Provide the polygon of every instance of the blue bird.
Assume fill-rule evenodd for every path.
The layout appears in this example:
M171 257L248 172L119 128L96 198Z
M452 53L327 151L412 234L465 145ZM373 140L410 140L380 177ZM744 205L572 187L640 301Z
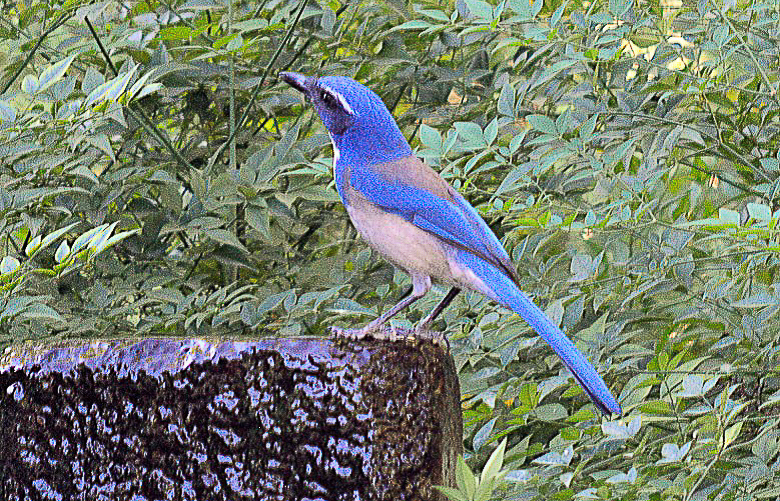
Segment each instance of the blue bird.
M416 157L381 98L367 87L350 78L338 76L311 77L291 72L281 72L280 78L302 93L312 103L330 135L334 152L334 174L337 190L356 229L370 246L391 262L410 274L413 287L410 295L361 329L348 330L334 329L337 334L358 338L373 334L393 316L426 294L434 282L452 286L440 303L418 325L416 332L422 334L463 287L479 292L517 313L552 347L603 414L622 414L621 407L594 368L563 333L520 289L516 270L503 246L474 208L435 171Z

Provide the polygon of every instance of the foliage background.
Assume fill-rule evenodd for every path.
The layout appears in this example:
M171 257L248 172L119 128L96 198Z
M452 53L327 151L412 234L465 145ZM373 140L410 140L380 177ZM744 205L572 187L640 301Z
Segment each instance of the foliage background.
M420 156L433 165L477 207L515 258L527 291L575 338L619 396L627 414L620 420L600 423L587 399L563 372L555 356L518 318L475 295L462 294L442 317L461 376L467 463L479 471L493 452L479 485L464 467L452 498L541 499L776 499L780 494L778 447L778 184L780 177L778 69L779 8L774 2L691 2L685 6L623 0L599 1L330 2L273 0L227 3L209 0L84 3L28 0L6 5L0 23L0 272L0 347L28 339L141 335L323 335L328 324L360 324L396 302L410 281L371 253L355 234L337 197L330 174L331 152L323 127L298 95L277 81L278 70L350 75L382 95ZM397 321L403 325L421 318L444 293L436 290Z

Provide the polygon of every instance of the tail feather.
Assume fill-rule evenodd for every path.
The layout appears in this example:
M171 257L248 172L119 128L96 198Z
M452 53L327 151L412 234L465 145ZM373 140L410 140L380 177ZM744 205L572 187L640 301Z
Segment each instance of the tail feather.
M504 290L503 300L497 300L517 313L549 344L571 372L580 385L603 414L622 414L621 407L593 366L564 333L550 321L543 311L515 286L513 290Z
M456 259L459 269L470 271L469 276L479 279L469 285L520 315L553 349L570 371L580 385L603 414L622 414L621 407L593 366L557 326L553 324L543 311L521 291L512 279L489 263L466 251L460 251Z

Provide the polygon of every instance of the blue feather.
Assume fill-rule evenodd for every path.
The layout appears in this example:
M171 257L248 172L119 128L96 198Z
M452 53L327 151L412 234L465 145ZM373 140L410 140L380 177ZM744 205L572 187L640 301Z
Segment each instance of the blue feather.
M457 264L471 271L487 286L482 292L492 299L518 314L549 344L571 372L580 385L603 413L622 414L621 407L593 366L557 326L553 324L543 311L523 293L513 281L498 269L471 253L459 250L455 258Z

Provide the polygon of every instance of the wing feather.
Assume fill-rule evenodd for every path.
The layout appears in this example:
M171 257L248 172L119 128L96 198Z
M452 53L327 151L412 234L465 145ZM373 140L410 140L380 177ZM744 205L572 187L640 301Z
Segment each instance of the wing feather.
M373 166L353 166L349 172L349 185L364 195L369 201L387 211L401 216L408 221L454 246L472 253L497 267L517 283L517 274L507 253L492 231L465 198L456 191L433 169L415 157L407 157L401 159Z

